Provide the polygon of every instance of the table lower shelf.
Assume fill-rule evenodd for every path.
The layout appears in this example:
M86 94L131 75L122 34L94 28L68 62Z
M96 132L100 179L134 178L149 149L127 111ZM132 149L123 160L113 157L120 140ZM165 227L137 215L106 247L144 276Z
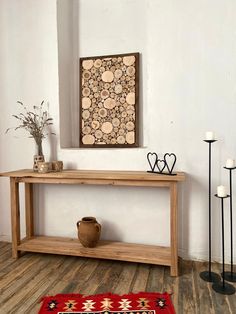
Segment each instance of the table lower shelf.
M29 239L24 238L17 247L17 251L21 251L56 254L85 257L107 259L135 262L171 266L171 252L170 247L165 247L150 245L135 244L129 243L109 241L99 241L98 245L94 248L86 248L81 245L78 239L65 238L61 237L36 236Z

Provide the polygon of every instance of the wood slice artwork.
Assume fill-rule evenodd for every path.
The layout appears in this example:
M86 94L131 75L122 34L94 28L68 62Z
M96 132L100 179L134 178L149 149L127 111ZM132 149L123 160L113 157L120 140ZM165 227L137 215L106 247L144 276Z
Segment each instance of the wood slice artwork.
M83 147L138 147L138 110L139 88L139 52L119 55L105 56L88 57L80 59L80 146Z

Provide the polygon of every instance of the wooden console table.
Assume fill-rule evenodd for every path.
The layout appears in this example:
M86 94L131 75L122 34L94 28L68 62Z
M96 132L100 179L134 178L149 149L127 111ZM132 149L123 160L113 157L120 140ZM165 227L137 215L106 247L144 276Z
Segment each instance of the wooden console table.
M55 172L44 174L36 173L31 170L19 170L0 174L0 176L10 177L11 201L12 246L12 254L14 258L18 258L20 251L47 253L107 259L146 263L161 265L166 265L171 267L171 276L178 276L177 218L177 183L186 179L184 173L180 172L173 176L167 175L161 175L138 171L98 171L76 170L65 170L61 172ZM77 184L100 185L128 186L147 187L162 187L169 188L170 194L170 247L163 247L151 245L135 244L110 241L100 241L96 248L85 248L79 243L78 239L74 239L58 237L38 236L34 234L33 184ZM19 183L24 183L25 187L25 206L26 228L26 237L21 239L20 234Z

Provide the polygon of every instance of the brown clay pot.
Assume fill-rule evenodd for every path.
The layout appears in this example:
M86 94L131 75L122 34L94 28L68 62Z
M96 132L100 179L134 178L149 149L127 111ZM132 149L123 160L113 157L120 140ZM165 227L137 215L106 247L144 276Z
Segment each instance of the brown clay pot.
M81 220L77 222L78 233L78 237L81 243L84 247L89 247L91 248L96 246L100 237L101 229L101 225L97 222L95 217L85 217Z

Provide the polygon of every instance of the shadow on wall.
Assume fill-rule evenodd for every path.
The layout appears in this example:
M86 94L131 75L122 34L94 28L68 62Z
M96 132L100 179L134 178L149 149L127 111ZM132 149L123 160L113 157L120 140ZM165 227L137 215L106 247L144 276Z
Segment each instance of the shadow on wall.
M57 136L53 135L54 134L49 134L49 141L50 151L49 160L58 160L57 155L57 148L58 140Z
M178 228L178 237L180 256L187 259L191 258L191 244L189 241L192 232L191 228L198 228L199 240L202 244L202 253L205 255L208 251L208 206L207 202L208 198L208 193L204 184L202 184L200 179L198 180L193 176L187 174L185 183L179 186L179 201L178 208L179 206L178 221L179 221ZM194 214L189 211L192 206L191 201L194 197L194 193L197 201L197 196L202 195L204 198L199 199L198 216L198 220L193 222L191 220L191 215Z
M109 240L107 239L114 241L122 241L122 231L118 229L116 224L110 221L105 221L107 220L102 219L101 223L100 221L102 227L101 228L101 239L104 240Z

